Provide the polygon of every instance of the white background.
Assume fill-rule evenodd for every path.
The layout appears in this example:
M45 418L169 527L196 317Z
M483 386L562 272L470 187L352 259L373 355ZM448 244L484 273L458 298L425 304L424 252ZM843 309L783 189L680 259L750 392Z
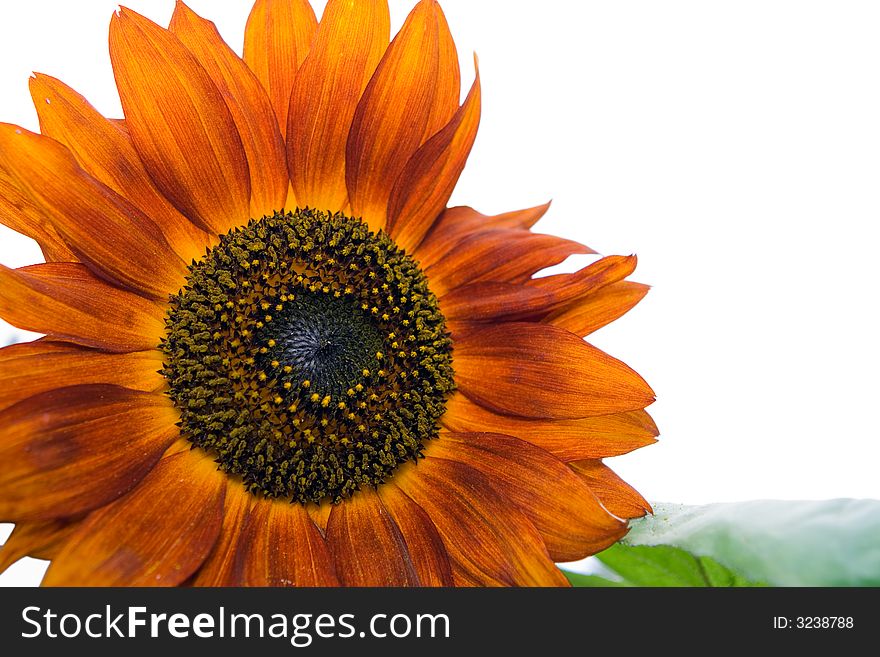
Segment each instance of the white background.
M536 229L578 239L604 254L639 254L636 279L655 288L637 309L592 337L594 343L627 362L645 376L659 395L652 411L662 431L661 443L609 462L651 500L691 503L769 498L880 497L880 437L876 417L880 363L877 265L880 155L880 6L871 2L750 1L634 2L447 0L442 3L459 48L468 86L472 76L471 52L480 55L484 101L481 134L452 201L492 213L536 205L552 198L554 207ZM0 119L37 129L26 80L34 69L63 79L109 116L121 116L108 57L106 29L116 2L41 0L0 4ZM192 9L216 21L223 35L239 51L250 2L192 0ZM0 231L0 263L18 266L39 261L39 252L28 240ZM131 0L128 6L164 24L171 16L173 0ZM37 581L35 564L18 564L0 582ZM412 2L391 2L395 31Z

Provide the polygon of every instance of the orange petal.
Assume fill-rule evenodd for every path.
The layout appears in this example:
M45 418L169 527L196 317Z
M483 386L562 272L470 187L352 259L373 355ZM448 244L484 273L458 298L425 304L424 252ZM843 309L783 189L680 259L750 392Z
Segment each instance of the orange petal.
M412 11L380 62L357 107L348 139L346 154L346 181L353 214L362 217L374 231L385 227L387 206L393 185L409 160L423 143L449 122L458 107L459 79L457 55L443 14L435 0L422 0Z
M594 293L577 300L567 307L550 314L543 321L565 329L577 335L584 337L621 317L634 307L647 293L650 288L646 285L628 281L621 281L609 285Z
M270 100L256 76L245 63L224 41L213 23L198 16L182 2L178 0L169 28L191 52L208 73L225 100L240 134L249 165L251 188L251 216L258 218L284 208L289 186L284 142Z
M327 541L336 565L336 571L343 585L350 586L417 586L419 582L402 534L375 492L370 489L362 489L351 497L335 505L331 512L327 527Z
M174 206L202 228L215 233L224 233L231 227L244 224L249 219L250 177L247 159L236 124L221 94L209 75L176 36L134 12L124 8L112 18L110 28L110 54L128 129L134 144L153 181Z
M224 503L223 518L219 537L213 549L192 580L192 586L211 587L240 585L241 579L240 564L237 557L242 531L249 517L252 503L256 498L251 495L237 482L228 480Z
M37 74L29 80L31 92L40 123L41 132L67 147L80 167L93 177L130 202L157 224L171 246L185 263L202 256L210 237L178 212L156 188L143 166L126 131L111 120L105 118L79 94L59 80L42 74Z
M517 504L541 534L550 556L555 561L575 561L605 549L626 533L627 526L607 513L587 486L561 461L542 449L515 437L492 433L443 433L438 441L432 443L429 455L465 463L479 470L488 477L498 491Z
M390 28L387 0L361 0L355 3L345 0L330 0L325 8L312 49L296 75L289 106L287 136L290 177L294 192L300 204L331 211L342 210L347 204L347 191L345 181L345 155L347 138L358 101L388 45Z
M648 513L653 513L651 506L637 491L619 477L599 460L574 462L570 464L575 473L581 476L608 511L621 518L626 519L641 517Z
M440 259L425 271L431 282L431 288L440 298L448 291L457 287L479 281L490 281L514 283L524 283L540 270L562 262L570 255L590 253L591 249L576 242L549 235L537 234L521 230L495 230L477 232L459 241Z
M309 504L306 508L309 515L313 521L318 527L322 534L326 534L326 529L330 514L332 510L333 504L325 501L320 504Z
M137 296L105 283L93 275L84 265L69 263L51 263L12 269L0 265L0 317L21 329L47 334L51 337L71 341L82 345L115 352L145 351L155 349L164 333L163 310L157 305Z
M446 209L434 223L425 239L414 249L413 254L425 268L436 262L457 242L472 233L481 231L511 229L528 230L543 216L550 207L550 203L535 207L494 216L484 215L464 205Z
M633 272L636 264L636 257L609 256L599 260L573 274L564 274L528 280L521 284L499 283L490 281L473 283L459 287L443 295L441 299L441 305L447 319L473 321L493 321L520 319L540 319L578 299L594 293L606 286L621 280Z
M288 109L296 72L309 52L317 29L317 20L308 0L256 0L247 22L244 40L244 60L259 79L271 100L282 134L286 134Z
M0 150L4 166L16 177L19 184L45 211L55 228L78 258L105 279L143 294L162 299L178 289L186 276L185 264L171 248L158 226L129 202L83 171L66 148L54 140L8 124L0 124Z
M45 215L44 210L25 193L13 179L0 168L0 223L19 233L36 240L48 262L58 261L75 262L77 258L62 239Z
M159 351L136 352L125 354L113 354L81 348L68 343L39 340L34 342L11 345L0 349L0 409L26 398L53 389L75 385L97 383L110 383L130 389L151 392L157 391L165 385L164 378L157 372L162 368L163 356Z
M242 573L241 585L254 586L290 586L309 587L338 585L330 552L317 527L301 505L278 501L261 500L256 503L243 531L238 552L238 571Z
M504 282L483 281L461 286L446 293L442 296L440 305L444 315L451 324L458 321L471 322L492 322L522 320L538 317L560 304L553 292L524 285Z
M0 412L0 459L4 464L0 477L0 517L4 520L42 520L75 515L95 508L115 499L136 485L153 467L167 447L176 439L178 415L166 397L103 384L73 386L49 391L24 400Z
M475 140L480 120L481 108L481 92L479 70L465 102L446 126L419 148L407 163L392 190L388 206L388 232L400 246L409 252L414 251L445 207L462 172Z
M529 280L528 284L536 288L553 291L560 299L566 301L592 293L606 286L621 280L632 274L637 265L637 256L610 256L604 257L574 273L553 275Z
M531 443L549 452L562 461L602 458L624 454L656 442L659 431L650 416L642 410L576 419L539 420L495 413L470 401L458 391L447 402L446 411L440 422L449 430L459 432L497 432L515 436Z
M499 494L484 475L472 467L462 463L430 456L414 464L404 466L386 486L395 484L427 513L440 534L449 556L456 585L499 586L567 586L567 581L548 556L543 540L533 525L516 505Z
M383 505L402 534L415 571L421 586L453 586L454 582L447 552L439 533L430 518L424 510L397 487L384 485L379 487L377 492Z
M56 554L58 549L77 526L77 522L66 519L55 520L28 522L18 522L7 540L0 548L0 573L4 572L14 563L26 556L43 559L50 559Z
M92 513L68 541L64 548L50 566L43 581L44 586L175 586L186 580L201 566L216 542L221 526L226 477L215 470L214 461L193 450L162 459L137 488L124 497Z
M569 332L550 325L527 323L506 323L473 330L456 342L454 358L457 385L465 396L484 407L499 413L534 418L579 418L641 409L654 402L654 393L644 380L630 368Z

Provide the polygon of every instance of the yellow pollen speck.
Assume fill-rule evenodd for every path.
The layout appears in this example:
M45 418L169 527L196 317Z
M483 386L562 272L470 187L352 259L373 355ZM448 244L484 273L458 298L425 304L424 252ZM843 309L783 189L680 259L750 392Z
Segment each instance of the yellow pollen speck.
M268 351L269 350L265 347L261 347L259 351L260 354L266 354Z
M382 359L384 356L383 352L379 351L376 354L376 358L378 359Z
M262 310L265 311L269 309L270 305L268 302L262 302L261 305Z
M276 342L274 339L270 339L267 344L271 348L276 346Z
M290 373L292 372L292 366L285 366L283 369L284 372L289 374Z
M278 396L276 396L273 401L276 405L280 405L281 404L283 400L282 397Z
M264 321L268 323L272 321L273 318L272 315L266 315L264 319Z
M355 389L357 392L361 392L363 389L363 385L359 383L357 385L356 383Z
M278 304L275 306L275 310L278 311L279 311L283 310L283 306L282 304Z
M321 398L319 394L315 393L313 393L310 398L311 401L314 402L318 402Z
M322 408L323 407L328 407L331 401L331 396L327 395L321 401Z
M302 385L303 388L309 388L311 384L309 380L303 380L301 385Z
M366 369L362 370L362 374L365 378L366 377L370 376L371 373L369 369Z
M329 422L329 420L325 418L323 418L320 423L321 425L325 427L328 426Z
M278 368L280 364L279 361L275 360L271 361L271 366L274 368Z
M291 382L288 381L283 384L284 389L289 390L293 387L292 386Z
M258 376L258 378L260 381L264 381L267 379L267 375L264 372L260 372Z

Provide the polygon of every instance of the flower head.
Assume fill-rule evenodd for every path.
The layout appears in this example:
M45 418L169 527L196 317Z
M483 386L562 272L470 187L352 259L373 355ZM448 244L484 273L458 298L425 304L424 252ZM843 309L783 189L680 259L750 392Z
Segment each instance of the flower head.
M256 0L247 25L243 59L224 42L212 24L178 2L168 30L124 8L111 19L109 47L125 120L107 120L73 90L45 74L30 79L42 134L0 124L0 221L40 243L47 263L18 269L0 268L0 317L47 338L0 349L0 520L17 524L0 557L0 568L26 553L52 559L44 583L52 585L561 585L566 582L553 562L580 559L615 542L649 505L601 461L653 442L657 429L645 411L654 393L635 372L582 339L636 305L648 288L623 280L635 269L635 257L605 257L575 273L534 279L533 274L588 247L530 230L548 206L489 217L466 207L445 207L476 138L481 99L478 73L462 103L457 51L438 3L419 1L392 41L386 0L330 0L319 24L306 0Z

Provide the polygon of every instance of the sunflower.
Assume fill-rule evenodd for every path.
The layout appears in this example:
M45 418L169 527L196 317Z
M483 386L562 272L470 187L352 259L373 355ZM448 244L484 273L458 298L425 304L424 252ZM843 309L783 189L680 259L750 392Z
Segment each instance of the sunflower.
M577 560L613 544L650 506L601 461L654 442L657 430L645 409L655 396L637 373L582 339L635 306L648 288L625 280L636 267L635 257L604 257L575 273L535 278L534 273L577 253L595 253L577 242L530 232L547 205L488 217L468 207L445 207L475 140L481 105L479 72L462 104L457 52L443 14L435 0L419 1L391 41L387 0L330 0L319 23L306 0L256 0L247 24L242 59L223 41L213 24L178 2L168 30L125 8L110 20L110 52L125 119L106 119L67 85L43 74L29 80L42 134L4 123L0 128L0 219L41 245L46 263L14 269L0 267L0 317L46 338L0 349L0 517L16 526L0 557L0 568L26 554L51 560L44 585L566 585L556 562Z

